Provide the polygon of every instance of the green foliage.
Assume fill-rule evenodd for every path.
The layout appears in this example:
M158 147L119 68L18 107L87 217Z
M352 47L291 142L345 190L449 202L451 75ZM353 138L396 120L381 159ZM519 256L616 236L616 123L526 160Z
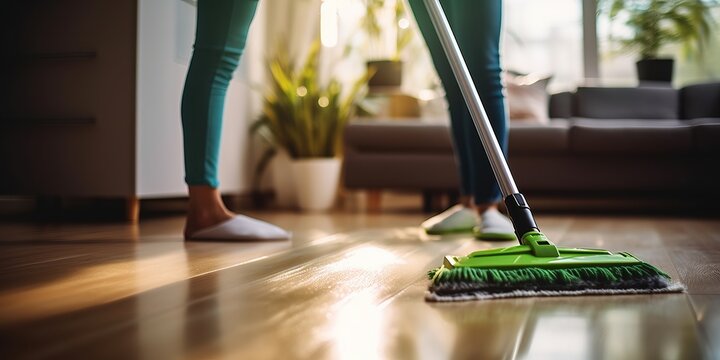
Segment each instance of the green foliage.
M382 28L379 22L378 14L385 5L385 0L365 0L366 6L366 14L361 20L360 27L367 33L369 37L374 38L379 38L382 32Z
M682 45L687 56L695 52L701 53L715 23L710 11L711 7L719 5L716 0L599 0L598 12L607 14L611 21L624 20L626 25L634 32L630 38L621 39L621 43L627 48L639 52L642 59L656 58L661 48L666 44L678 43Z
M332 79L325 84L320 84L318 69L319 64L320 42L316 40L312 45L303 65L297 69L285 54L281 54L269 60L269 68L271 76L271 86L264 96L263 112L259 119L251 125L251 132L259 134L277 148L282 148L293 158L334 157L340 154L345 126L356 110L358 100L369 78L369 74L365 74L355 81L347 94L343 94L342 86L338 80Z
M384 47L382 35L384 26L386 27L390 24L381 24L379 17L382 10L386 5L385 0L363 0L366 8L365 16L361 19L360 26L361 30L366 33L370 41L367 45L370 49L371 57L377 57L381 54ZM394 13L394 21L391 25L396 27L396 35L394 47L394 53L389 56L390 60L399 60L402 52L412 40L414 35L414 31L410 26L404 29L399 27L398 24L401 19L408 19L408 12L405 7L403 0L397 0L395 4Z

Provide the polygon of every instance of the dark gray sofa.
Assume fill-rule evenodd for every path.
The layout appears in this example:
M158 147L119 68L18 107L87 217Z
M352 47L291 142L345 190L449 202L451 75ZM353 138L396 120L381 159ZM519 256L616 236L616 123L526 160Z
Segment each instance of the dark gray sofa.
M702 202L706 199L720 199L720 171L717 166L720 155L720 82L688 86L681 89L644 87L632 88L578 88L575 92L554 94L550 98L550 125L542 125L511 122L508 162L523 193L571 197L577 196L602 197L610 195L626 198L671 198ZM345 137L344 186L349 189L379 190L383 189L416 190L427 193L457 190L458 178L448 126L407 121L379 121L354 122L347 127Z

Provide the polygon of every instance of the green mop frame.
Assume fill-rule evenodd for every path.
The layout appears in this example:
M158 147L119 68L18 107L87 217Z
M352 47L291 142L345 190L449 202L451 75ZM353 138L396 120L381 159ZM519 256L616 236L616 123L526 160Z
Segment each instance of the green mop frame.
M466 256L446 256L441 267L427 272L431 281L430 292L449 296L472 293L499 293L525 290L536 293L540 291L577 291L612 289L617 290L630 289L634 292L648 292L670 287L670 277L659 269L640 260L628 253L594 249L560 248L551 242L539 229L524 197L518 190L493 131L458 45L443 11L439 0L423 0L467 104L477 131L503 194L505 204L514 227L520 245L505 248L476 251Z

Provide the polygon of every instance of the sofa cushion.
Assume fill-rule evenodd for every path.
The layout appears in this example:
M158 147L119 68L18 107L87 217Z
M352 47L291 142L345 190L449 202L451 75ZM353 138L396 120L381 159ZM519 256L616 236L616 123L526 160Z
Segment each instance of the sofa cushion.
M658 120L638 119L614 120L581 119L572 119L569 134L569 141L571 152L579 154L615 154L634 155L667 154L677 155L690 153L692 149L692 127L679 120Z
M348 125L345 132L345 140L346 146L356 151L365 152L376 152L411 153L452 154L453 150L449 126L445 124L431 124L415 121L379 121L355 122Z
M511 122L509 137L509 153L514 155L531 154L559 154L567 152L569 147L568 136L568 121L564 119L552 119L548 125L530 124Z
M388 153L384 154L376 153L358 153L348 152L343 163L344 173L344 183L347 188L382 188L405 189L457 189L459 185L458 172L454 155L448 154Z
M687 124L692 126L693 136L693 142L694 148L698 153L705 154L720 154L720 118L698 118L691 120L685 121Z
M577 117L600 119L677 119L679 114L678 105L678 91L671 88L653 88L649 87L627 88L585 88L581 87L577 89L575 100L575 111Z
M720 83L711 83L709 84L703 84L693 85L685 87L680 90L681 106L681 118L685 119L706 118L720 118Z
M506 73L504 78L505 82L508 116L511 121L516 121L540 124L547 124L550 119L548 115L549 101L549 96L546 88L549 81L550 77L541 78L537 76L531 75L522 76Z
M620 195L627 191L633 191L636 195L645 192L669 194L686 194L693 189L693 184L695 180L693 168L695 162L687 157L653 156L580 156L568 154L567 156L510 156L510 165L518 185L523 192L543 192L548 193L571 192L583 192L587 195L592 194Z

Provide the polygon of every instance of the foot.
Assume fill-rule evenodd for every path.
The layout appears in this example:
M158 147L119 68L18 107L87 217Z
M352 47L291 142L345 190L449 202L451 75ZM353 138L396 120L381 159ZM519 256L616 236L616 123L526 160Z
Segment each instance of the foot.
M439 235L457 233L467 233L472 232L473 228L478 224L478 216L474 210L461 204L458 204L441 213L430 218L423 222L421 226L428 234L435 235Z
M482 213L480 225L474 228L473 231L476 239L492 241L502 241L517 240L516 236L514 232L514 228L511 220L501 213L496 208L492 207Z
M226 208L217 189L207 186L189 186L189 208L184 233L185 240L239 240L243 241L254 240L275 240L288 239L291 235L286 231L274 225L242 215L237 215Z
M217 211L198 211L190 209L186 218L186 222L184 232L185 239L189 239L192 235L201 230L206 229L227 221L233 218L235 214L226 209L221 209Z

